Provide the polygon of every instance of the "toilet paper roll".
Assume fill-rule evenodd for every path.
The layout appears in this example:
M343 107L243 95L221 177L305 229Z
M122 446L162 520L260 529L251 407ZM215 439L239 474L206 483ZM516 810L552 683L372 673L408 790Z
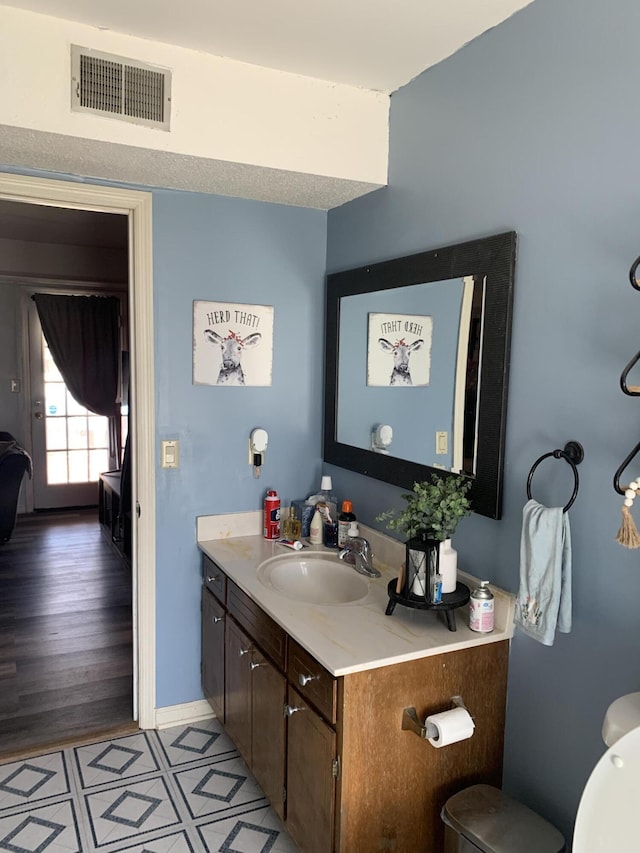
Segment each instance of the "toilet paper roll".
M428 739L432 746L439 748L470 738L473 734L475 726L472 717L466 709L461 707L457 707L447 711L428 716L425 721L426 727L430 724L436 728L438 734Z

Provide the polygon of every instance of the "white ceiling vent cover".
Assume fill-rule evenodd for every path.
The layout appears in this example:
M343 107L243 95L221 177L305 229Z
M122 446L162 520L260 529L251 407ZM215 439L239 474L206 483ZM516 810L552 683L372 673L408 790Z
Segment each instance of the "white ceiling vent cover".
M71 44L71 111L91 113L169 131L171 83L171 71L163 68L77 46Z

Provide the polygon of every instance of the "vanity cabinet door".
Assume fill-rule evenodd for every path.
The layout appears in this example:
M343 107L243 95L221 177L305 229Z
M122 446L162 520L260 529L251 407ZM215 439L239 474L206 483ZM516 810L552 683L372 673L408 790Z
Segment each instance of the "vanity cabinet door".
M285 757L285 725L284 707L286 699L286 679L256 648L252 654L251 666L252 728L251 769L258 783L280 817L284 819Z
M225 663L225 726L228 734L234 742L247 764L251 767L251 660L252 644L250 639L231 618L228 618L226 628Z
M289 687L288 697L289 713L287 725L287 807L286 828L294 841L306 853L331 853L333 846L336 790L336 734L293 688Z
M224 699L225 691L224 682L225 660L225 610L211 593L204 587L202 593L202 641L201 664L202 686L204 694L218 719L223 723L225 708Z

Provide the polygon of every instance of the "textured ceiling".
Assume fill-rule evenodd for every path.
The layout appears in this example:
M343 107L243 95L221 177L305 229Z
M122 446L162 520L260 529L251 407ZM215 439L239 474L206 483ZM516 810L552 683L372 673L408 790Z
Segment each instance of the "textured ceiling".
M5 5L86 24L121 33L184 47L257 65L321 79L389 93L404 85L427 68L440 61L483 32L496 26L532 0L350 0L193 0L155 0L146 2L123 0L12 0Z

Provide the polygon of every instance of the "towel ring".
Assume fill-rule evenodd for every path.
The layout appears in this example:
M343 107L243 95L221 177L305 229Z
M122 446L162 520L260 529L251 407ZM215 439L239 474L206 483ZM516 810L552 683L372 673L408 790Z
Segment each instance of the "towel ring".
M565 514L573 504L576 498L579 487L579 477L577 469L577 465L581 463L584 457L584 451L581 445L575 441L570 441L565 446L563 450L559 449L544 454L538 458L531 468L528 476L526 489L528 499L532 500L531 487L531 483L534 473L538 466L543 460L552 456L557 459L565 459L572 469L574 477L574 487L573 492L567 504L562 508Z

